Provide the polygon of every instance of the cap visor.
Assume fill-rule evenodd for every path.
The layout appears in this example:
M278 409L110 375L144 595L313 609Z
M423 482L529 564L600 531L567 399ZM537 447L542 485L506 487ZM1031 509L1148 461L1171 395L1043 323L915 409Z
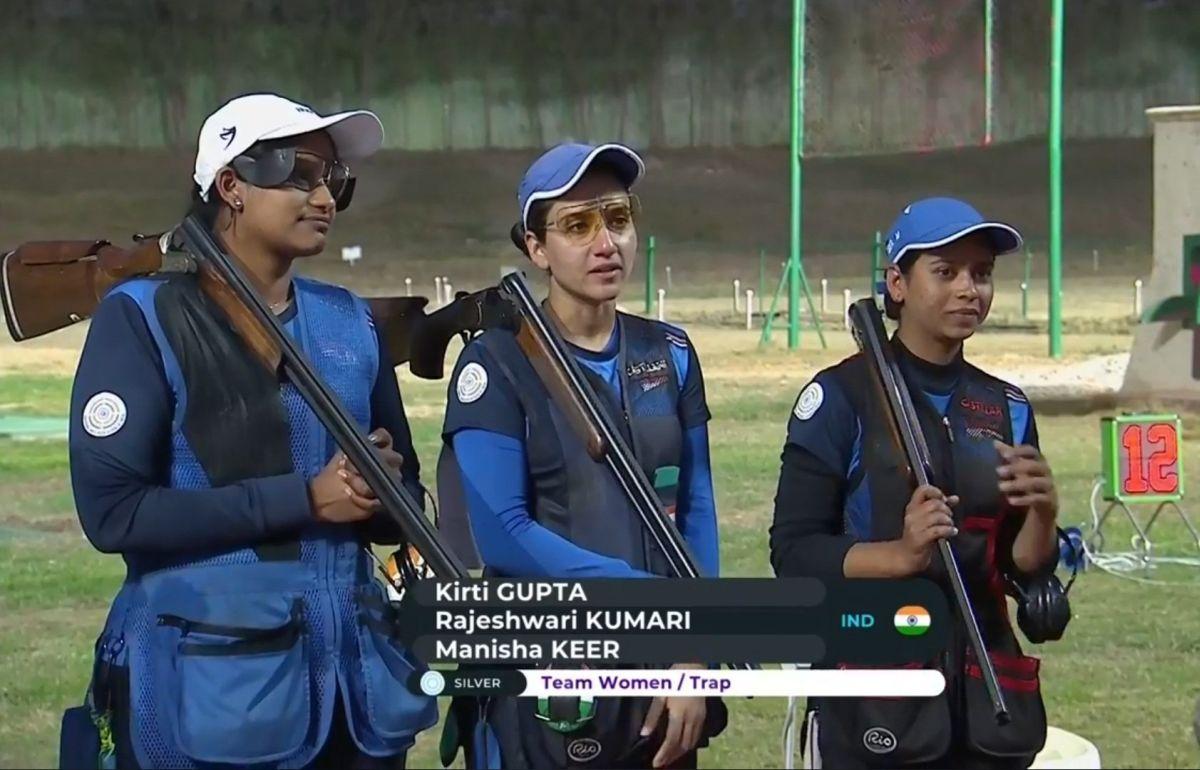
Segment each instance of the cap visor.
M948 225L926 234L920 242L909 243L893 258L893 263L897 263L906 255L915 251L925 251L946 245L976 232L984 232L988 237L997 256L1019 250L1023 243L1023 239L1015 229L1007 224L996 222L983 222L981 223Z
M358 160L371 155L382 147L384 135L383 125L375 114L367 110L355 110L298 122L284 126L261 137L262 140L283 138L305 134L320 130L326 130L333 142L339 160Z

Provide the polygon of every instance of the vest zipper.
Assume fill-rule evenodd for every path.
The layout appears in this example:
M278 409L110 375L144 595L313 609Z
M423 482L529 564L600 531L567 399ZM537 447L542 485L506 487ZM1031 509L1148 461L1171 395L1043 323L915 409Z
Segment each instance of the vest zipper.
M950 443L953 444L955 443L953 434L949 420L947 415L942 415L942 422L944 426Z

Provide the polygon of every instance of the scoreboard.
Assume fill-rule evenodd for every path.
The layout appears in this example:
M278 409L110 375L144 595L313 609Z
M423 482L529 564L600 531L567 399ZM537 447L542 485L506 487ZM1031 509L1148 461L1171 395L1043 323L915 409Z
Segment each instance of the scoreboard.
M1181 421L1177 415L1159 414L1125 414L1101 419L1101 451L1104 500L1111 501L1150 503L1181 500L1185 491L1181 459Z

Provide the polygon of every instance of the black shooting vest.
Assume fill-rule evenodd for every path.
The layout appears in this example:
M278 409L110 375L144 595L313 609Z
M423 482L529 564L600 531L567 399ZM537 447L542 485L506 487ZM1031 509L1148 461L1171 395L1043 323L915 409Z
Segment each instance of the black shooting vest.
M530 490L531 516L543 526L580 547L628 562L635 569L667 576L667 564L606 464L594 461L508 331L495 330L478 337L520 400L527 424L525 443ZM674 511L684 435L678 414L679 379L662 326L639 317L618 313L620 336L617 365L622 386L621 395L583 364L581 368L669 512ZM452 451L447 443L439 464L440 530L448 535L451 545L470 566L480 566L477 549L461 535L471 531L461 494L457 463L451 463Z
M952 510L959 533L952 541L953 550L1013 721L1003 728L996 725L979 669L957 615L946 648L936 661L913 661L911 668L940 668L948 678L945 693L933 699L828 699L819 701L821 750L829 765L896 766L932 761L962 751L1025 766L1045 743L1046 718L1038 680L1039 660L1024 656L1009 621L1003 572L1011 572L1011 547L1022 520L1000 495L996 470L999 459L992 440L1013 444L1008 395L1014 388L974 367L964 364L944 418L921 388L910 386L910 393L932 456L934 483L947 495L958 495L961 503ZM831 370L859 418L862 429L862 468L868 485L871 513L870 541L892 541L902 537L905 507L913 492L903 452L896 445L877 399L866 359L859 353ZM939 583L954 609L954 596L940 557L935 553L929 568L921 576ZM895 352L908 383L918 382L904 351Z
M530 514L539 524L583 548L625 561L636 569L667 577L668 565L607 466L592 459L509 332L491 330L478 338L519 398L526 422L525 444L530 485ZM449 717L467 749L467 767L483 767L483 745L498 750L504 768L648 767L663 738L667 720L649 737L638 736L650 698L597 698L593 717L570 732L556 732L535 715L535 699L498 698L482 704L462 698L455 700ZM680 383L663 325L619 312L620 336L617 365L622 387L621 395L586 366L580 366L668 511L674 512L683 441L679 411ZM460 534L470 532L457 465L448 442L439 461L440 529L467 564L479 565L478 553ZM701 746L724 729L728 713L720 699L710 697ZM550 698L553 719L571 719L579 713L579 698ZM500 574L487 568L484 574Z

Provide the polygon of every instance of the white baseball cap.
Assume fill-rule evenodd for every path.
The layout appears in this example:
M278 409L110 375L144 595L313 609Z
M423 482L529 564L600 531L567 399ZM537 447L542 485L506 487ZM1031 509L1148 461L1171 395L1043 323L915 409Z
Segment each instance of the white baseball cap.
M199 133L194 178L204 201L218 171L259 141L295 136L323 129L328 132L340 161L355 160L369 156L381 147L385 131L378 117L369 110L356 110L321 116L311 108L275 94L261 93L237 97L224 104L206 119Z

